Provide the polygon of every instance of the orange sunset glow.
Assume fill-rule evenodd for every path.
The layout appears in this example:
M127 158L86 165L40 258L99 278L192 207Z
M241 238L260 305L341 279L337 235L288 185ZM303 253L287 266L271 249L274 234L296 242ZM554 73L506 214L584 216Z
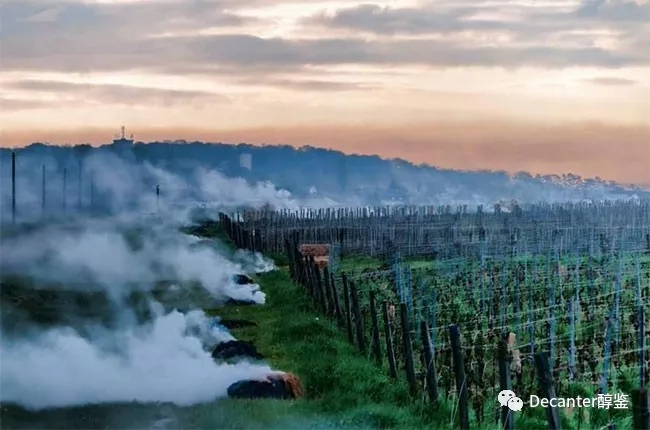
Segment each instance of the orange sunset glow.
M455 169L493 169L539 173L572 173L650 186L650 0L396 0L390 1L312 0L3 0L0 15L0 146L24 146L37 141L58 144L109 143L122 124L141 141L182 139L234 143L311 145L344 151L393 157Z

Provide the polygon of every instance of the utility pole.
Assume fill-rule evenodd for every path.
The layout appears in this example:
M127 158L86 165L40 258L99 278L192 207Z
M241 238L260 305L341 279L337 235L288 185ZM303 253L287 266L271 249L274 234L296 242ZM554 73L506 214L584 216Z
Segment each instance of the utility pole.
M16 155L14 151L12 151L12 223L16 223Z
M79 160L78 182L78 212L81 212L82 206L82 159Z
M90 174L90 202L91 212L94 208L94 176L92 171Z
M63 211L65 214L66 208L66 190L67 172L67 168L64 168L63 171L63 188L62 205Z
M43 217L45 215L46 195L46 180L45 165L42 165L42 200L41 198L42 213Z

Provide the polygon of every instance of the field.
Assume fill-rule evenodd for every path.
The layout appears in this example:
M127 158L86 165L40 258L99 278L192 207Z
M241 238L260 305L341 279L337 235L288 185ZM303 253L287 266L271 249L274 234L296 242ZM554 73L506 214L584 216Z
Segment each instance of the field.
M542 206L485 213L414 208L397 213L379 210L350 212L321 211L312 213L262 212L244 214L242 223L222 217L232 238L244 246L247 242L275 254L283 249L295 280L313 294L315 306L333 318L360 352L381 367L381 371L410 384L414 403L427 396L432 408L444 406L455 412L453 417L462 427L493 428L505 425L525 428L644 428L647 424L647 386L650 379L648 357L650 282L649 210L647 202L630 204ZM548 417L541 407L507 415L496 401L499 390L509 388L525 401L531 393L545 398L544 390L553 389L555 397L597 397L598 393L627 396L628 408L554 409ZM301 243L322 243L341 248L341 256L332 273L316 268L296 251ZM456 359L451 336L456 328L460 335ZM552 386L542 386L546 361ZM391 356L396 364L391 370Z
M300 375L306 388L306 397L295 400L247 400L222 398L185 405L167 401L129 401L100 395L115 387L87 383L89 393L100 401L84 398L55 407L33 410L12 402L0 402L0 418L3 428L132 428L328 429L421 428L433 422L443 428L450 414L423 415L423 409L412 403L405 383L393 384L387 375L375 371L373 363L358 355L333 323L316 312L306 291L292 282L285 268L254 277L267 296L267 302L260 306L215 306L205 288L188 282L180 290L169 291L170 281L158 282L150 291L138 290L127 296L125 307L133 312L140 326L152 323L152 310L147 304L151 298L165 307L167 312L173 309L203 309L208 315L253 321L257 326L231 330L237 339L252 341L273 368L291 371ZM115 304L102 289L84 279L78 280L79 284L54 285L31 279L28 273L17 275L4 273L0 279L2 307L3 339L18 342L27 335L27 328L33 331L67 326L83 334L94 323L114 328L117 324ZM203 243L217 247L223 256L233 260L236 249L214 222L184 229L184 233L205 238L193 246ZM30 234L43 239L52 234L49 224L18 226L1 232L3 241L10 238L29 241ZM203 391L209 375L195 374L190 367L172 368L179 376L166 375L171 391L174 378L182 383L175 389L184 391L183 383ZM129 226L120 234L133 249L141 246L152 233L149 229L136 229ZM8 348L14 346L7 342L3 347L3 383L14 383L25 375L8 374ZM51 384L49 376L60 384L67 372L42 376L42 386L48 386L48 393L61 393L61 385ZM42 349L37 366L52 366L47 349ZM73 376L64 382L67 391L73 391L83 383ZM62 227L75 233L81 230L76 219ZM161 354L171 354L178 346L166 349L159 345ZM150 365L156 367L166 360L159 355ZM131 253L132 264L137 265L137 254ZM101 380L102 367L97 367L97 380ZM276 255L278 264L283 264L282 255ZM132 375L139 384L143 375ZM169 394L159 393L162 398L170 398Z
M155 319L147 302L151 297L166 309L202 309L209 315L255 322L256 326L231 330L236 338L253 342L273 368L294 372L304 381L305 397L291 401L218 399L182 407L169 401L127 403L117 400L32 411L10 404L1 404L3 428L320 428L408 429L413 428L482 428L568 429L647 428L648 353L650 288L650 216L647 203L622 203L592 206L547 206L497 213L437 210L433 208L308 213L262 212L229 216L181 229L184 234L206 238L189 244L198 254L190 253L179 234L130 226L95 231L91 223L82 237L88 243L72 262L82 260L100 275L111 274L110 286L156 280L145 293L139 287L124 299L140 326ZM2 274L3 334L19 338L21 312L32 317L32 326L70 326L82 332L90 321L114 327L116 313L108 308L107 297L89 292L96 286L73 271L55 291L29 285L28 279ZM279 269L254 278L268 298L262 306L216 305L204 285L187 281L195 277L207 283L221 272L210 268L234 260L237 248L260 251L274 260ZM544 397L595 397L599 392L628 395L627 409L529 408L510 413L497 405L497 393L506 387L526 401L531 393ZM32 235L45 249L52 240L43 225L2 231L2 240ZM129 271L102 271L105 252L93 254L100 245L111 249L110 255L126 254ZM312 262L299 253L301 244L328 245L328 261ZM176 381L202 389L206 374L194 374L185 366ZM50 254L30 253L30 265L51 267ZM140 264L153 262L144 279L128 276ZM170 292L171 274L183 275L182 289ZM154 260L142 259L138 249L153 250ZM177 349L173 344L160 344L164 355ZM46 274L53 277L63 270L57 266ZM64 229L79 230L76 219ZM204 260L207 247L212 250L210 259ZM158 354L157 365L166 361Z

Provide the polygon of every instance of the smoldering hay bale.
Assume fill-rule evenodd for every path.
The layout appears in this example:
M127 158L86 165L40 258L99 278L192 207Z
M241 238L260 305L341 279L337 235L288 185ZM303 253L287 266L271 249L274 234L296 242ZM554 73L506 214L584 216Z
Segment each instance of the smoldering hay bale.
M212 353L212 357L215 359L224 360L229 360L235 358L251 358L256 360L260 360L264 358L264 356L258 352L255 346L250 342L238 340L232 340L227 342L221 343L216 346Z
M229 386L227 391L229 397L233 398L252 399L268 398L283 399L295 399L303 396L303 391L300 379L295 374L287 372L275 372L268 375L266 379L262 380L245 380L239 381Z
M239 306L247 306L258 305L259 303L255 301L251 300L247 300L235 299L229 298L225 303L226 305Z
M192 322L177 311L157 318L148 326L99 331L88 336L82 336L73 329L53 329L41 332L37 337L21 340L1 338L2 362L0 402L15 403L31 409L115 402L171 402L181 407L212 401L227 394L227 387L240 380L262 378L273 371L268 365L243 362L234 364L216 363L204 349L201 340L185 332Z
M255 284L255 281L247 275L245 274L237 274L233 276L233 281L238 285L250 285Z

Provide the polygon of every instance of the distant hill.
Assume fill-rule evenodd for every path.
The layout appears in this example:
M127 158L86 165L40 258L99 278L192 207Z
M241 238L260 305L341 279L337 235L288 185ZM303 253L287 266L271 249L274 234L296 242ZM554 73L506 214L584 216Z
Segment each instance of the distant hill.
M404 160L385 160L378 156L348 155L338 151L309 147L234 145L228 144L179 141L181 142L137 142L132 145L105 145L95 148L88 145L66 146L54 146L38 143L17 150L18 168L22 184L29 182L33 188L32 193L38 195L40 187L40 165L47 165L48 176L60 174L65 166L70 181L74 181L78 170L79 161L104 156L120 160L122 166L131 166L131 177L137 166L149 165L178 176L197 186L196 170L215 171L228 178L242 178L250 184L269 180L277 188L287 190L295 197L305 201L318 200L319 204L372 205L398 203L422 205L428 204L479 205L514 199L521 203L639 198L650 198L650 191L599 179L585 179L573 174L536 176L525 173L510 174L498 171L465 171L442 169L427 165L415 165ZM2 172L2 200L4 208L10 197L9 177L10 149L2 149L0 153ZM250 154L252 170L242 167L240 157L244 154Z

